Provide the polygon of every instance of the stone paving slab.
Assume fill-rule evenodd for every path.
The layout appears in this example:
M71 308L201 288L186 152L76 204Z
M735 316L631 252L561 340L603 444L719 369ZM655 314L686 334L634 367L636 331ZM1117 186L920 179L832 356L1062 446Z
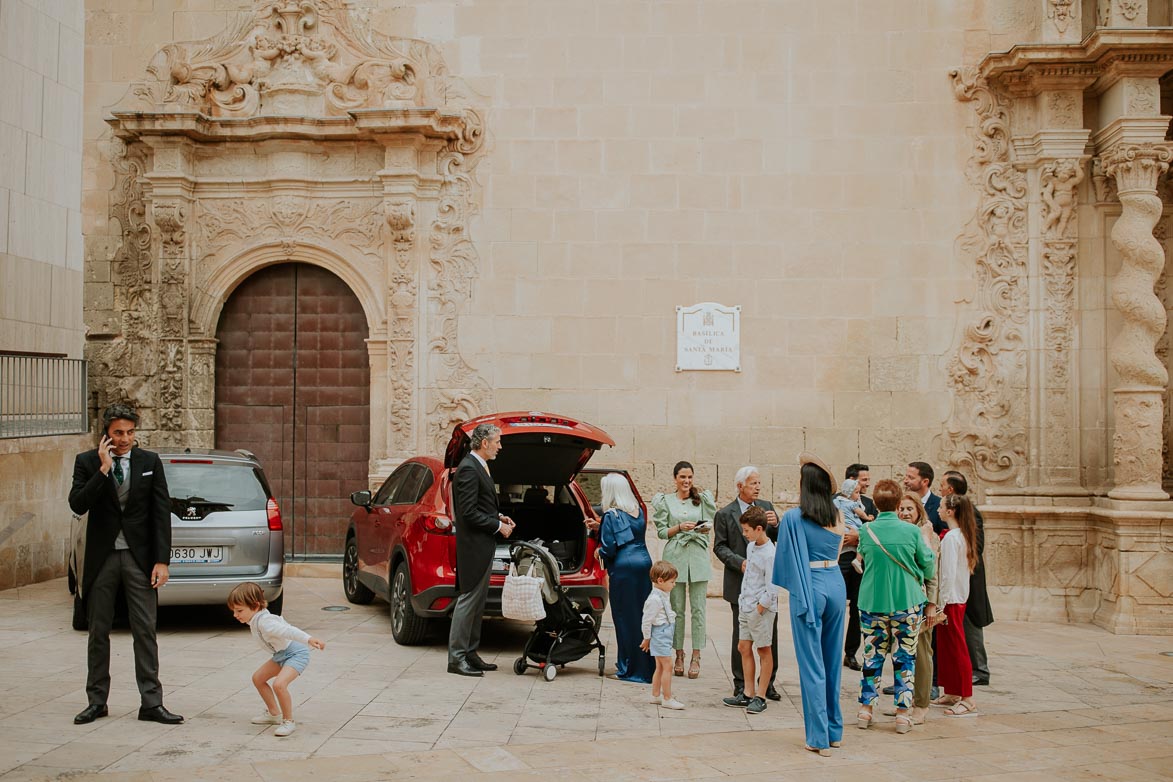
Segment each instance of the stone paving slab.
M726 662L732 615L724 601L709 600L710 637L699 680L675 679L676 695L689 706L684 712L661 711L647 702L648 688L598 677L594 657L569 665L549 684L532 672L519 678L509 669L529 630L524 624L487 622L482 653L503 669L478 680L446 675L442 632L420 647L399 647L391 637L386 603L378 602L335 613L322 608L346 605L339 579L297 577L287 580L286 617L328 643L293 687L299 729L284 740L249 722L261 706L248 677L264 658L245 629L221 609L163 609L159 633L166 705L189 719L182 727L138 722L129 632L117 630L113 640L111 716L87 726L73 726L71 717L85 705L85 634L70 630L70 601L63 580L0 592L0 781L67 779L212 782L431 780L492 780L817 779L1145 780L1173 778L1173 657L1173 638L1112 635L1097 627L1001 621L987 632L994 685L976 689L979 717L950 720L935 708L925 726L897 737L891 718L883 718L867 732L848 727L844 747L827 760L803 751L799 690L786 621L780 624L782 701L754 718L719 704L731 688ZM844 677L841 706L852 725L858 678ZM610 626L604 625L604 641L614 643Z

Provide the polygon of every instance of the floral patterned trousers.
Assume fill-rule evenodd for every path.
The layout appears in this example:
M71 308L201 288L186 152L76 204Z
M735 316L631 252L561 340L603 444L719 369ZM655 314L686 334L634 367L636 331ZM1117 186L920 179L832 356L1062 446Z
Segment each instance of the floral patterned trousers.
M910 610L887 614L877 614L861 611L861 627L864 638L863 665L859 702L863 705L873 705L877 699L885 656L892 656L894 675L894 700L897 708L906 709L913 705L913 686L918 636L922 615L923 605Z

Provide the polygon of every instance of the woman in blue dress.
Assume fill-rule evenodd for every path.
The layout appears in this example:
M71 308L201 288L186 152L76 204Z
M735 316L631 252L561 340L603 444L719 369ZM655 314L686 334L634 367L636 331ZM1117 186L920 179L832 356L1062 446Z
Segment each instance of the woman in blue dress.
M652 587L649 576L652 560L645 543L646 520L624 476L610 472L601 479L602 508L603 512L599 533L598 555L609 574L609 593L612 619L615 628L617 652L615 678L628 682L651 683L655 667L655 659L640 648L642 640L642 609Z
M845 530L844 520L833 504L831 471L818 456L804 452L800 457L800 507L787 511L780 520L774 567L773 583L789 592L789 611L796 659L798 664L807 750L826 756L831 754L829 748L842 746L843 725L839 697L846 600L845 583L837 563Z

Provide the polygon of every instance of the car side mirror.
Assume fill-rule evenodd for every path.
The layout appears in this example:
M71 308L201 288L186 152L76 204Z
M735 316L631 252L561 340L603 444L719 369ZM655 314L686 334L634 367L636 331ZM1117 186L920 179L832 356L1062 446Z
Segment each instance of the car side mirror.
M352 504L362 507L368 507L371 505L372 495L369 490L362 490L351 493L350 498Z

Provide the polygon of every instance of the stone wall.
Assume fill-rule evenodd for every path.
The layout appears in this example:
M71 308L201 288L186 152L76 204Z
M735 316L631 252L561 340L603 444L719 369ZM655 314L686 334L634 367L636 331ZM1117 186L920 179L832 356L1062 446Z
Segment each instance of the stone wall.
M82 321L81 142L84 0L44 3L33 0L0 0L0 351L64 354L72 358L82 357ZM66 503L74 455L90 441L84 436L0 439L0 559L0 589L63 575L70 516Z

